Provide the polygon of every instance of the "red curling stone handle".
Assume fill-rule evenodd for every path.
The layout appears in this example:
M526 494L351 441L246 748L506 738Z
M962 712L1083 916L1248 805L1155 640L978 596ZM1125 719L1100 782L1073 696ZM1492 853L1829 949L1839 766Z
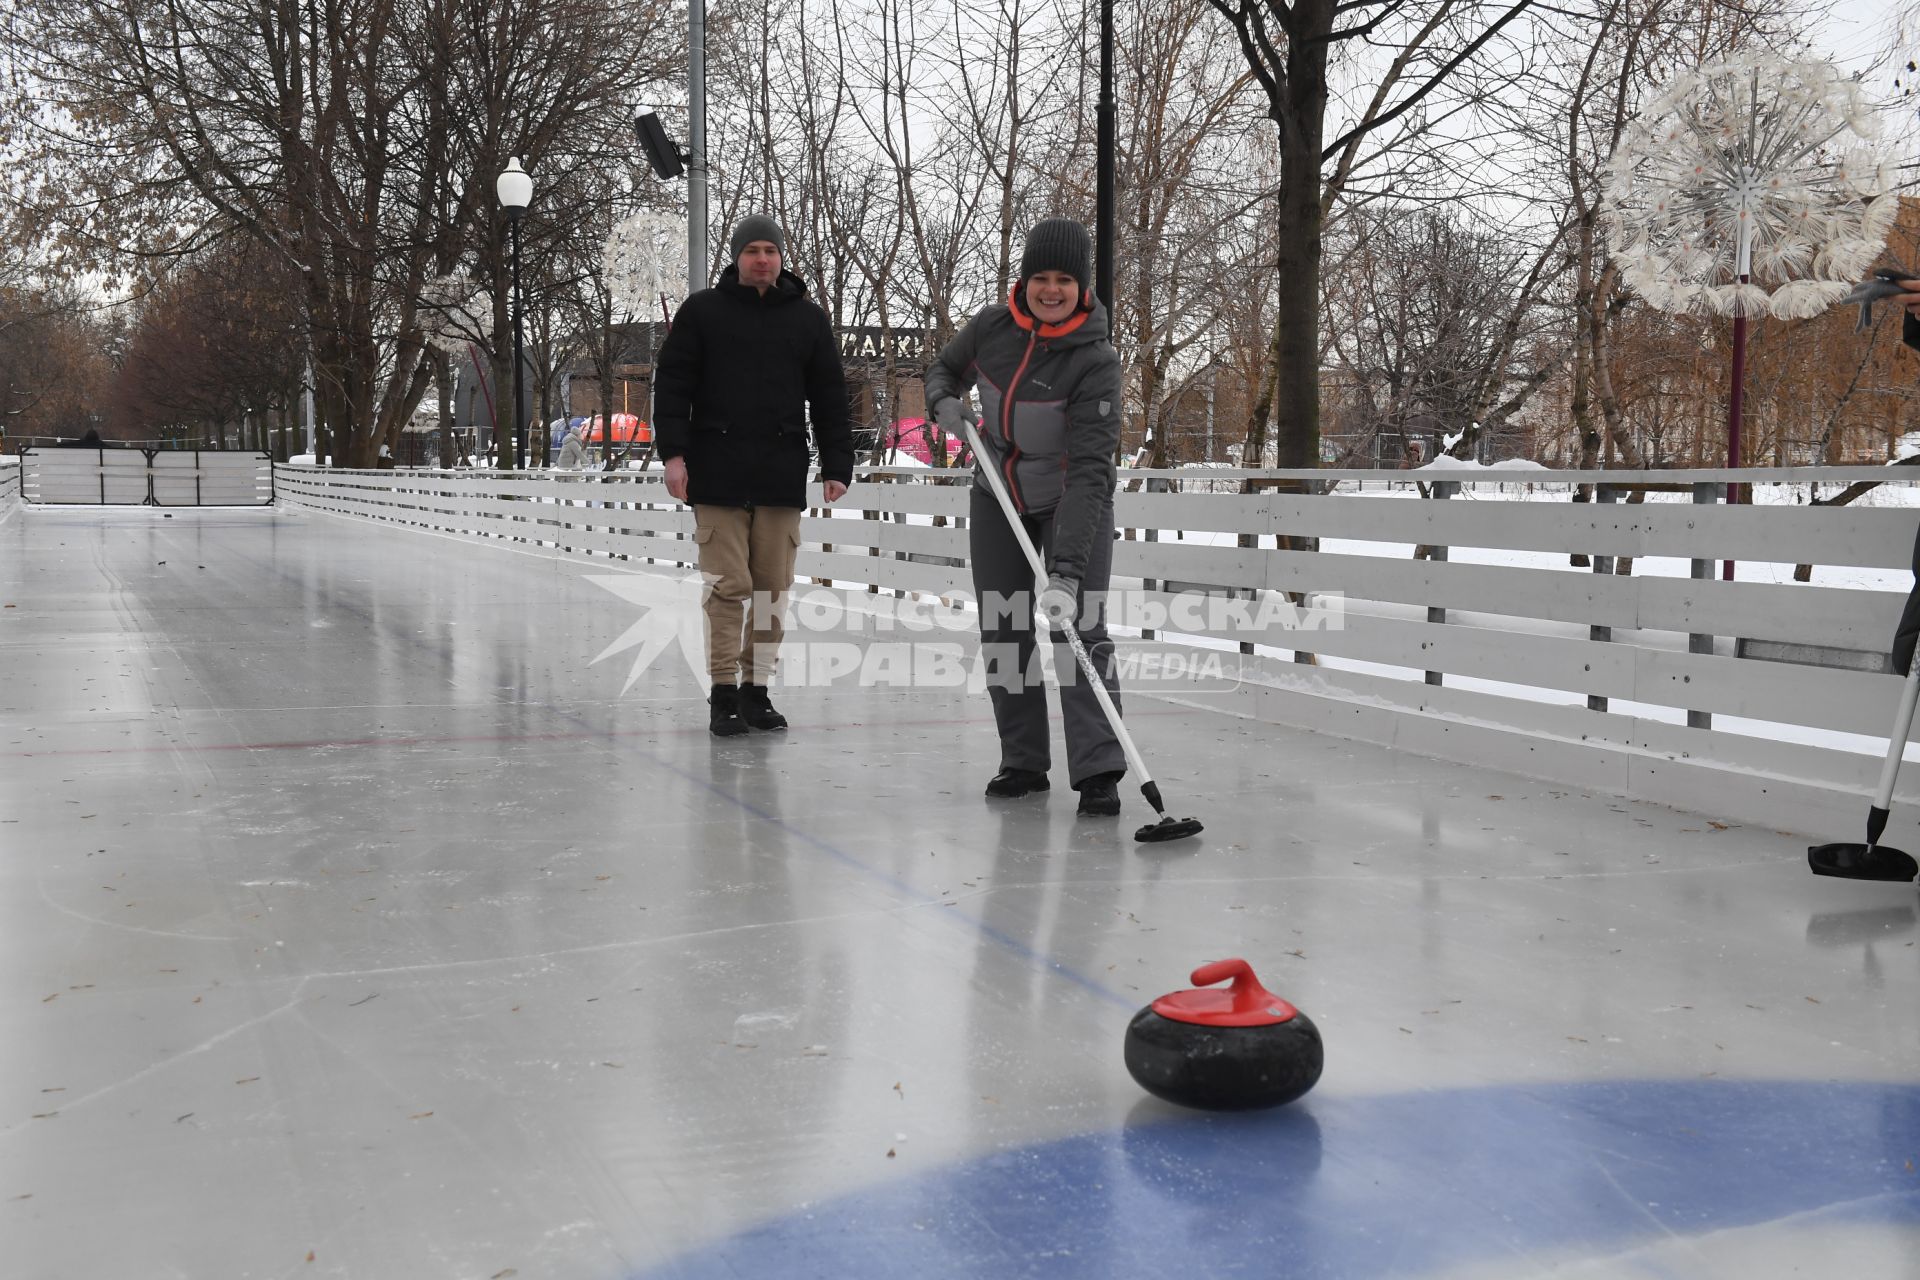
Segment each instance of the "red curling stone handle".
M1154 1001L1151 1007L1158 1015L1176 1021L1215 1026L1262 1026L1288 1021L1298 1015L1294 1006L1264 988L1245 959L1235 957L1203 965L1193 971L1189 978L1200 988L1231 979L1230 989L1190 990L1171 993Z

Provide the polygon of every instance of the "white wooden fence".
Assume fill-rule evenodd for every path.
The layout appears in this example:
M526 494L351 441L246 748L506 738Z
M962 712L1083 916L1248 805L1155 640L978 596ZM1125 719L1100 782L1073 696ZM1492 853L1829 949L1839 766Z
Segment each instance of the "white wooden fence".
M263 505L273 502L273 460L265 453L243 451L159 450L115 447L31 449L21 456L24 500L38 504L147 505L170 507Z
M1250 479L1256 492L1175 492L1193 472L1122 472L1114 585L1136 589L1134 599L1171 606L1180 591L1231 592L1324 605L1337 615L1325 629L1297 630L1291 609L1155 637L1221 653L1239 682L1228 695L1198 698L1197 705L1787 829L1848 834L1860 825L1899 687L1884 659L1904 597L1919 511L1898 505L1721 505L1727 481L1763 487L1762 498L1869 478L1905 486L1905 469L1836 468L1730 472L1442 473L1432 501L1380 490L1382 472L1203 472L1201 487L1216 490ZM657 473L353 472L283 466L276 477L279 500L316 511L675 566L693 563L692 512L666 496ZM861 475L829 519L818 508L805 519L798 573L842 586L953 597L968 593L964 475L879 470ZM1333 482L1376 485L1371 492L1297 492ZM1720 581L1721 560L1747 564L1748 580ZM1602 486L1586 504L1569 500L1580 482ZM1627 503L1634 484L1668 489ZM1900 792L1920 800L1920 767ZM1798 564L1812 565L1810 583L1791 580Z

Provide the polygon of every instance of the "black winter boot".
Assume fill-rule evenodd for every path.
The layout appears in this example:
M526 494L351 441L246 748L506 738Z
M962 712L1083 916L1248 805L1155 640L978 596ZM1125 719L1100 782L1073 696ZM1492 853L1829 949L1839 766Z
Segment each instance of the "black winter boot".
M713 685L709 699L710 709L710 732L717 737L739 736L748 732L748 726L739 713L740 691L734 685Z
M740 718L752 729L766 731L785 730L788 726L788 720L772 707L767 686L748 683L740 686L739 707Z
M1050 789L1050 784L1044 772L1013 768L1004 768L986 785L985 794L990 797L1003 798L1017 798L1036 792L1042 792Z
M1080 794L1078 813L1084 816L1114 816L1119 814L1121 806L1117 785L1124 775L1116 772L1093 775L1081 782L1078 787Z

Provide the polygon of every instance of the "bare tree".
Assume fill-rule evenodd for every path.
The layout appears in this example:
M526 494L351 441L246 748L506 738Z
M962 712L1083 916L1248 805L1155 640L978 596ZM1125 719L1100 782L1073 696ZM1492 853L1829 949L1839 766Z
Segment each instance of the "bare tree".
M505 321L492 178L514 154L530 160L589 149L575 140L585 124L609 132L606 108L627 89L629 70L602 52L662 25L651 0L537 0L501 7L470 0L183 0L157 8L130 0L23 0L20 29L33 75L49 99L28 133L61 197L29 208L40 229L91 260L140 262L185 253L235 227L284 257L299 274L316 369L318 410L337 462L367 464L411 414L433 373L416 301L424 284L447 271L465 245L480 246L479 271Z
M1560 341L1536 342L1539 337L1558 339L1556 311L1543 295L1567 264L1560 227L1483 226L1471 212L1382 206L1354 212L1347 223L1357 242L1328 280L1332 348L1360 414L1359 429L1346 436L1347 458L1373 454L1372 439L1383 433L1399 441L1403 458L1410 452L1412 423L1423 437L1444 436L1456 457L1470 458L1481 436L1498 434L1501 427L1559 367Z
M1243 57L1264 92L1270 116L1278 130L1281 176L1274 207L1279 247L1272 267L1276 305L1267 373L1247 426L1246 456L1256 459L1264 450L1267 423L1275 411L1282 426L1278 459L1284 467L1312 467L1319 462L1319 337L1322 237L1329 210L1361 166L1377 158L1375 135L1411 116L1464 65L1484 54L1504 29L1533 5L1533 0L1498 5L1440 0L1208 0L1237 31ZM1334 55L1358 41L1391 50L1393 57L1352 122L1328 141L1329 67Z
M1248 184L1243 139L1258 124L1246 91L1254 77L1231 58L1229 33L1207 19L1203 0L1128 5L1121 99L1126 108L1118 148L1121 225L1116 230L1115 338L1139 405L1139 441L1150 450L1149 465L1168 466L1172 409L1210 359L1190 359L1190 352L1206 353L1221 308L1253 278L1256 264L1233 256L1223 230L1252 211L1266 193Z
M35 438L82 435L90 426L112 431L98 410L111 375L110 349L112 336L94 304L80 290L69 284L35 284L20 267L24 254L0 285L0 451Z
M208 434L234 422L261 426L267 414L285 412L297 394L302 321L297 278L285 261L252 239L237 236L202 253L198 260L179 264L142 300L112 397L114 425L123 436L155 439L163 428L182 428Z

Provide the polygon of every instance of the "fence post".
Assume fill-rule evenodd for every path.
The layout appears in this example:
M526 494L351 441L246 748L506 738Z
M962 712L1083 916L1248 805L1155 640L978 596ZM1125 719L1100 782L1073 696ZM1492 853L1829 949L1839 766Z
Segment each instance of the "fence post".
M905 510L897 510L891 513L893 523L904 526L909 523L908 514ZM911 553L904 549L899 549L894 552L893 559L898 562L907 562L911 560ZM906 589L897 587L893 591L894 599L905 599L909 594ZM915 483L909 480L901 483ZM930 485L932 481L922 482Z
M1595 554L1592 558L1592 573L1612 576L1615 566L1615 556ZM1595 501L1599 504L1614 504L1617 500L1618 492L1614 485L1604 484L1595 485ZM1590 624L1590 640L1598 642L1610 642L1612 627ZM1608 710L1608 697L1589 693L1587 700L1588 709L1603 712Z
M1432 497L1437 500L1451 499L1457 490L1458 482L1437 481L1432 484ZM1448 549L1446 545L1428 544L1427 560L1431 563L1445 563L1448 559ZM1437 606L1430 604L1427 609L1427 621L1432 624L1443 624L1447 622L1447 610L1445 606ZM1425 672L1425 683L1430 686L1441 687L1445 676L1441 671L1429 670Z
M1714 635L1690 632L1688 640L1689 653L1711 655L1714 651ZM1692 500L1695 505L1714 505L1718 498L1717 486L1710 484L1694 484L1692 488ZM1709 558L1691 558L1691 578L1697 581L1709 581L1713 579L1713 563ZM1690 709L1686 714L1689 728L1712 729L1712 713Z
M1283 535L1275 533L1275 550L1318 550L1319 543L1317 534L1296 535ZM1282 480L1275 487L1275 492L1296 493L1305 496L1325 496L1319 481L1309 480ZM1317 656L1313 653L1296 649L1293 654L1293 661L1298 664L1318 666ZM1294 604L1304 603L1305 593L1291 593L1289 598Z
M1261 550L1262 534L1256 533L1238 533L1235 538L1235 545L1242 549ZM1239 493L1257 496L1262 488L1257 480L1249 478L1240 482L1236 489ZM1237 645L1240 656L1252 656L1256 653L1255 643L1241 639ZM1248 587L1249 599L1258 600L1260 586ZM1275 542L1276 550L1280 542L1276 534Z
M1170 481L1163 477L1147 477L1143 483L1143 490L1148 493L1169 492L1171 488ZM1152 543L1158 543L1158 527L1143 527L1141 531L1141 540ZM1158 589L1160 579L1142 579L1142 604L1147 593ZM1154 631L1149 628L1143 628L1141 634L1142 641L1151 641L1155 638Z

